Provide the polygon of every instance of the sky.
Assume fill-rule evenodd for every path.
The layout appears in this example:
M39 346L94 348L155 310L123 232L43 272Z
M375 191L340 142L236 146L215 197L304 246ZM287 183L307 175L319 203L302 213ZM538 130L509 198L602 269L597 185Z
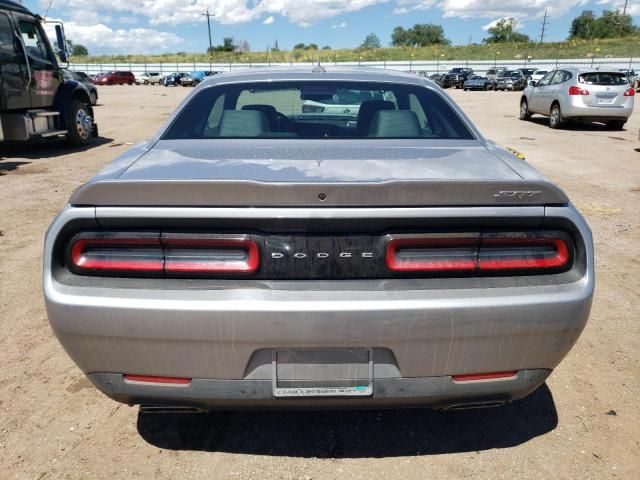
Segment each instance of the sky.
M410 27L416 23L433 23L442 25L446 36L455 44L480 43L487 34L486 29L501 18L514 17L519 21L518 31L539 39L544 11L548 10L548 22L545 40L556 41L566 39L572 19L586 8L599 13L604 9L622 9L625 0L23 0L23 4L35 12L53 19L64 20L67 37L75 43L84 44L91 54L148 54L168 52L204 52L209 45L205 12L215 13L212 23L214 45L222 42L222 37L232 37L237 41L246 40L253 51L262 51L278 42L280 49L290 49L297 43L313 43L334 48L355 48L370 33L376 34L385 46L389 44L394 26ZM640 25L640 0L628 0L627 12L634 16L635 25Z

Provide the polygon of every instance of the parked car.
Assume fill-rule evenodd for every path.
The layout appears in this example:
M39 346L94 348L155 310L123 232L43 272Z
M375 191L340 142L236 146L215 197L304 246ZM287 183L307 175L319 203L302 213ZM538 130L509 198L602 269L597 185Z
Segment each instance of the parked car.
M517 70L519 70L521 71L527 80L529 80L533 74L537 71L537 68L521 68Z
M146 85L161 84L163 77L160 72L145 72L140 75L136 77L136 83Z
M560 128L568 121L597 122L605 123L609 128L619 130L623 128L634 108L635 90L629 84L625 73L613 70L598 70L570 68L551 71L538 82L534 82L525 89L520 102L520 119L527 120L534 114L548 115L550 128Z
M454 87L457 88L462 88L465 81L470 78L473 74L473 70L470 68L452 68L448 73L443 76L442 81L442 88Z
M165 86L180 86L181 84L182 78L188 76L188 73L182 72L177 72L164 76L161 83Z
M99 75L95 77L94 83L101 85L133 85L136 81L135 77L133 73L129 71L111 71Z
M540 80L548 73L553 69L548 69L542 68L544 69L539 69L534 72L529 79L529 81L534 81L536 82Z
M183 77L180 82L182 86L196 86L203 81L208 77L220 72L208 71L194 71Z
M633 87L637 90L640 88L640 75L637 74L634 69L626 70L628 69L620 69L619 71L623 72L625 73L630 84Z
M95 84L98 77L104 75L104 72L98 72L100 73L90 74L87 77L87 78L90 82Z
M506 90L523 90L526 86L527 82L526 78L521 70L511 70L503 73L496 81L496 85L495 89L503 91Z
M448 96L423 78L399 72L328 67L280 72L266 68L234 73L209 80L210 88L194 89L152 139L130 150L76 192L48 230L44 251L44 294L49 320L64 349L98 389L119 402L144 405L142 411L197 411L224 408L309 408L421 406L449 409L497 406L526 396L543 383L576 342L587 321L594 289L594 257L590 229L564 193L527 163L483 137ZM398 101L363 100L347 117L302 115L300 100L328 101L341 91L359 92L358 98L382 97Z
M507 70L507 68L503 67L495 67L488 70L487 71L485 75L488 78L495 81L497 78L499 76Z
M437 74L433 74L428 77L429 79L438 85L442 87L443 80L444 74L435 73Z
M359 115L360 106L366 102L378 102L374 105L384 104L386 109L392 108L389 104L382 93L367 90L337 89L332 97L324 98L307 98L303 100L302 109L302 114L320 114L324 116L331 115L340 115L346 118Z
M464 82L463 87L465 91L470 90L491 90L495 89L496 83L495 81L483 76L475 75L468 80Z
M98 101L98 90L96 86L89 80L88 76L82 72L76 72L66 69L61 70L63 76L65 80L73 80L78 82L86 89L89 96L90 101L93 106L96 106Z

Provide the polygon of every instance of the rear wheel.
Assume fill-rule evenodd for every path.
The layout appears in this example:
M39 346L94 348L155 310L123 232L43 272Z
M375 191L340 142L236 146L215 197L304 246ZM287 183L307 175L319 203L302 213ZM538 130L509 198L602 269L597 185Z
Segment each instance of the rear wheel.
M615 120L607 122L606 125L609 129L616 130L621 130L623 129L626 122L626 118L625 120Z
M130 86L133 85L133 81L129 81L126 83Z
M74 100L71 105L66 121L68 131L66 135L68 143L74 146L84 146L90 143L93 133L94 128L89 106L85 103L79 100Z
M94 90L89 93L91 105L97 105L97 101L98 99L97 94Z
M561 113L560 104L554 103L551 108L549 120L549 124L550 128L554 129L558 129L562 127L564 123L564 120Z
M519 116L520 120L526 121L530 120L531 116L531 114L528 109L528 103L526 99L522 99L520 106L520 112Z

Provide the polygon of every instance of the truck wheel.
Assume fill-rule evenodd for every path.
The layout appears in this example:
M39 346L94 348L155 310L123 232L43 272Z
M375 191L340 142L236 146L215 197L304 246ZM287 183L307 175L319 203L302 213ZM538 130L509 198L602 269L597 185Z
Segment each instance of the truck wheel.
M84 146L90 143L93 133L93 120L89 113L90 111L89 107L83 102L79 100L74 100L68 113L67 122L66 122L68 131L66 135L67 141L70 144L74 146Z

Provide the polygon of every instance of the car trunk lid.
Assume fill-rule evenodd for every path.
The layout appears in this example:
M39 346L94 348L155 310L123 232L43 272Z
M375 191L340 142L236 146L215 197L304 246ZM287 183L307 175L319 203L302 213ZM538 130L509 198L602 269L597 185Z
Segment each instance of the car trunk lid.
M75 205L118 206L349 206L460 206L565 204L568 200L561 191L542 178L525 178L477 141L385 141L384 145L376 146L376 140L340 141L257 140L216 140L160 141L150 150L117 176L102 176L78 189L70 201Z

